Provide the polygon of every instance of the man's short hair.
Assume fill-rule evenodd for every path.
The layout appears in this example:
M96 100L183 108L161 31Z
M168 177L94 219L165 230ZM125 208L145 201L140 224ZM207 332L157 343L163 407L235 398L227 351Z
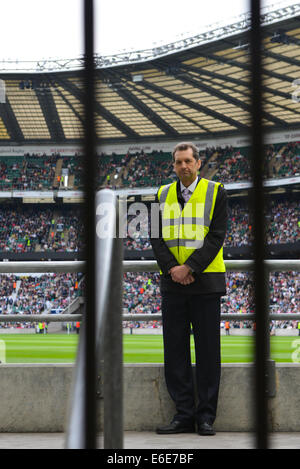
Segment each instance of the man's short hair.
M189 142L180 142L182 143L178 143L173 150L172 154L173 160L174 162L175 160L175 153L178 151L184 151L189 149L190 148L191 148L193 153L193 157L197 160L199 160L200 159L199 154L199 152L197 148L193 143Z

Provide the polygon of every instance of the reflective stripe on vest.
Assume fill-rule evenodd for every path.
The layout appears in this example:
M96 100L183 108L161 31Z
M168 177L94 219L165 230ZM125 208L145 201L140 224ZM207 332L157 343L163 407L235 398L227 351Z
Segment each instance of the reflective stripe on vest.
M162 237L179 264L183 264L192 253L203 246L205 236L208 233L212 218L218 189L220 183L213 182L202 178L196 187L188 202L187 202L182 210L177 198L177 184L176 182L160 188L158 192L158 198L162 215ZM225 265L223 259L223 249L221 249L216 257L204 272L225 272Z

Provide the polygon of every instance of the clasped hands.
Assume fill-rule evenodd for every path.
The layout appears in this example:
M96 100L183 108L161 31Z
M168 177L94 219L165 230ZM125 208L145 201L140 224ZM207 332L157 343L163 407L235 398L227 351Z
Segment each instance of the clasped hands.
M183 285L187 285L193 283L195 280L191 272L189 267L187 265L183 264L183 265L174 266L169 270L169 274L171 275L173 281L179 283Z

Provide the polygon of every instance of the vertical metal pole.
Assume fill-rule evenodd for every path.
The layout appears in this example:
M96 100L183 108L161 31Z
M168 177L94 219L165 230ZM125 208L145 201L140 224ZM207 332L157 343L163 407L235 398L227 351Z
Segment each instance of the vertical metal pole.
M253 223L254 231L254 253L255 257L254 276L254 292L256 331L255 388L256 416L256 427L257 449L266 449L268 446L267 411L267 397L266 393L267 385L267 367L268 345L269 333L268 335L267 297L265 283L266 278L265 265L264 261L266 252L265 245L265 224L264 213L265 201L263 185L263 156L262 113L262 74L261 51L262 42L260 20L260 0L251 0L251 74L252 106L252 173L253 179L252 202Z
M86 276L86 312L84 334L85 332L85 371L84 375L85 393L85 401L84 430L85 440L84 445L86 449L96 449L96 360L95 351L96 347L95 330L95 262L95 194L96 184L95 182L96 172L94 110L94 18L93 0L84 0L84 46L85 50L84 59L85 68L84 69L84 117L85 127L84 131L85 187L85 209L84 211L86 235L86 259L87 263Z
M123 449L123 338L122 315L123 279L123 269L122 265L123 255L123 239L117 237L114 241L114 255L112 261L111 291L110 293L108 314L105 327L104 350L104 449Z

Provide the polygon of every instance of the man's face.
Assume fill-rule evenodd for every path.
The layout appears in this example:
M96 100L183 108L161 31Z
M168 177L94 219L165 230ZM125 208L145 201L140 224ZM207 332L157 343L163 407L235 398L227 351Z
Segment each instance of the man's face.
M175 152L173 166L176 174L182 183L187 187L196 179L198 170L200 169L201 163L200 159L196 160L193 156L193 151L190 147L186 150L179 150Z

